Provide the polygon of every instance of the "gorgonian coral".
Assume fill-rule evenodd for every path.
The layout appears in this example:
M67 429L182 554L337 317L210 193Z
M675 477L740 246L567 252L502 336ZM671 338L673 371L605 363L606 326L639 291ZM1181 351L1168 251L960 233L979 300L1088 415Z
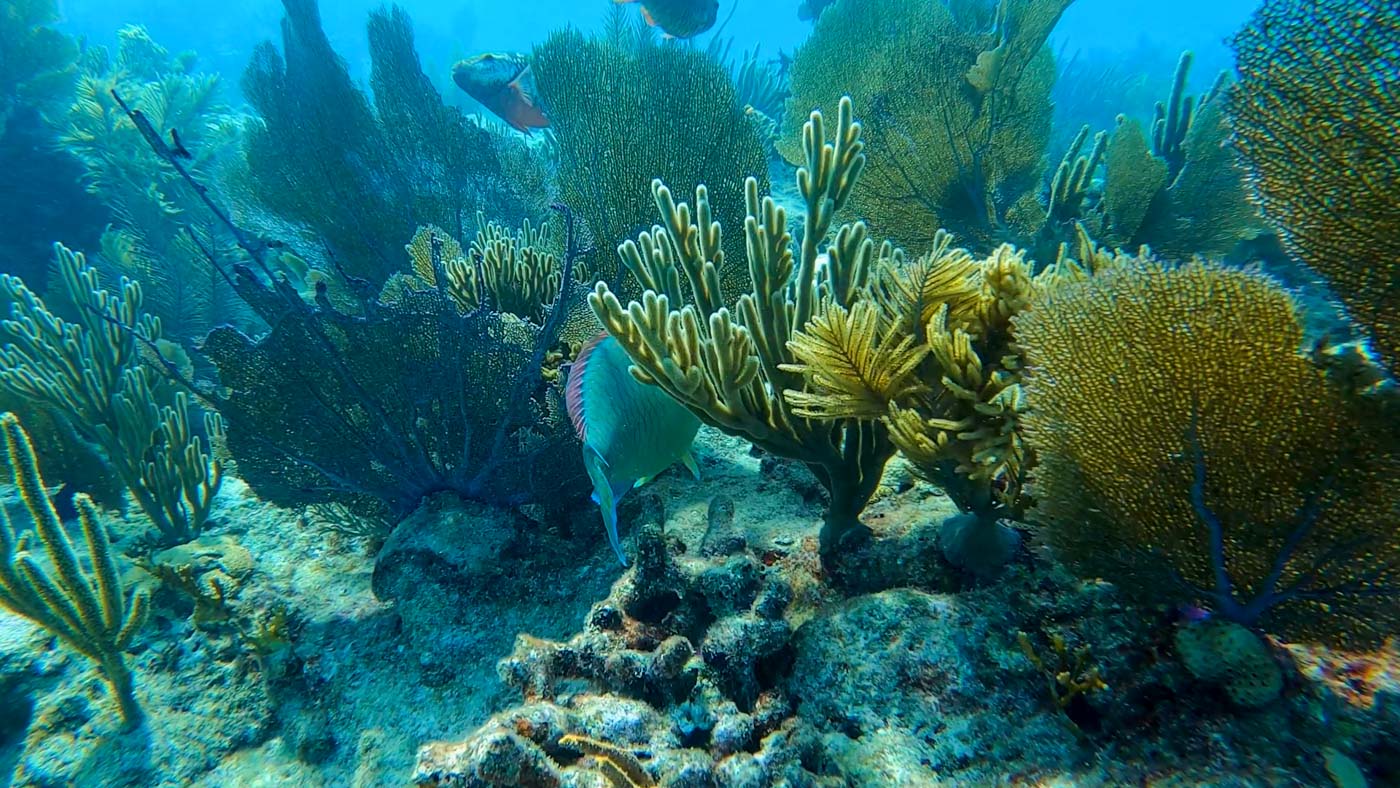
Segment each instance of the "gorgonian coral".
M1400 93L1395 88L1394 70L1400 59L1400 8L1386 0L1268 0L1234 42L1239 60L1239 83L1229 94L1229 111L1233 140L1248 168L1251 191L1267 219L1279 229L1290 252L1328 279L1353 320L1368 330L1376 352L1393 376L1400 368L1400 168Z
M702 184L716 197L717 216L726 227L742 227L744 180L753 175L765 191L767 166L762 144L740 105L726 69L703 52L618 31L608 38L589 38L572 29L556 33L534 50L531 62L543 106L558 141L560 198L583 218L604 256L591 266L613 289L630 295L637 291L610 253L619 244L647 228L654 210L651 181L659 178L682 195ZM720 274L725 298L731 300L747 288L743 241L736 232L727 239Z
M831 110L843 96L850 96L864 114L865 136L871 147L867 168L851 198L851 210L869 223L872 232L908 249L926 249L938 228L945 228L979 248L989 248L1004 236L1036 231L1043 219L1037 205L1045 150L1051 131L1052 109L1049 97L1054 78L1054 58L1044 43L1068 3L1064 0L1016 0L946 3L917 0L839 0L821 15L810 39L795 54L791 70L791 91L779 148L790 161L800 161L797 131L810 109Z
M807 209L800 246L789 235L786 212L770 197L760 197L758 181L750 177L745 187L749 288L731 311L723 295L720 273L726 255L723 229L711 207L708 188L698 186L694 206L675 202L670 190L658 180L651 187L662 224L620 247L624 263L645 289L640 298L624 305L606 283L600 283L589 300L596 314L635 362L634 372L642 381L658 385L704 422L766 450L804 462L831 495L820 541L827 561L868 532L857 518L874 491L893 448L882 424L850 418L819 421L803 417L782 393L805 388L791 346L794 329L807 323L822 302L851 306L862 296L870 268L893 250L877 247L862 223L845 225L827 242L835 217L849 199L865 163L864 147L849 99L841 101L833 142L828 142L822 113L812 113L802 135L807 164L798 171L797 184ZM823 250L830 264L817 265Z
M1198 262L1175 268L1147 260L1111 268L1077 283L1047 291L1014 321L1017 339L1027 360L1025 433L1038 458L1031 489L1045 538L1058 557L1084 576L1108 579L1136 599L1159 604L1197 603L1230 620L1283 635L1350 647L1376 644L1400 624L1400 538L1394 503L1400 495L1400 438L1393 424L1378 424L1299 351L1304 337L1292 296L1265 276Z

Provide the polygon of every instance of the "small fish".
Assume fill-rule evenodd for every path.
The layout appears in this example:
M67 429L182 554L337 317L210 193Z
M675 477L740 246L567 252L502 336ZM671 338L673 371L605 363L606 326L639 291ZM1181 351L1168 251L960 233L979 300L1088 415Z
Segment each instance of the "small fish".
M632 361L617 340L604 332L584 346L570 368L565 400L572 423L583 445L583 459L594 488L593 501L598 504L611 545L623 566L629 565L618 536L617 504L629 489L640 486L679 460L698 478L700 474L690 448L701 422L661 389L638 382L629 372Z
M530 129L549 127L549 120L535 103L534 82L526 56L518 54L487 53L458 62L453 68L453 79L458 86L515 129L529 134Z
M193 156L183 144L177 130L173 128L169 131L172 143L170 147L173 155L180 158L189 159L193 159Z
M798 9L798 16L801 21L812 21L818 19L825 8L833 4L836 0L803 0Z
M667 38L688 39L703 33L713 27L717 18L719 4L717 0L614 0L614 4L640 3L643 17L649 26L659 27Z

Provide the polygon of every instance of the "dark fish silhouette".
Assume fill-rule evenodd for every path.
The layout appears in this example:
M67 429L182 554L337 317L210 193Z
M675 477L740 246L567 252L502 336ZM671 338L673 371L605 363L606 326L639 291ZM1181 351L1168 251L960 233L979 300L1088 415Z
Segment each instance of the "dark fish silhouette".
M660 28L667 38L689 39L708 30L716 23L718 8L718 0L613 0L617 4L640 3L643 16L649 25Z

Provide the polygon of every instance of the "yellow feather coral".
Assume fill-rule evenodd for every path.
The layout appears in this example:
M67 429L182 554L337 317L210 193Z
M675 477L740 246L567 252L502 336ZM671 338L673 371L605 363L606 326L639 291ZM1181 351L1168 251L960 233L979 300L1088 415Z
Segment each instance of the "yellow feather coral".
M879 308L870 302L858 301L849 311L836 304L819 314L788 342L788 348L801 363L779 365L782 370L803 374L813 391L789 391L786 398L796 415L806 418L829 419L847 418L868 419L883 416L890 404L923 388L912 374L928 350L916 344L913 336L901 335L895 330L879 331Z

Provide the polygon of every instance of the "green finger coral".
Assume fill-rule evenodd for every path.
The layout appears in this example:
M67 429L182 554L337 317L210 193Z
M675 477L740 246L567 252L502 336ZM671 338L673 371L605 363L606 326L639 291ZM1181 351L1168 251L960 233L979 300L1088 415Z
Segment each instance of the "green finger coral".
M215 413L192 422L198 412L182 392L173 393L157 371L143 361L143 349L161 340L161 321L142 310L143 292L138 283L124 279L117 293L103 289L97 271L88 264L84 256L55 244L61 300L75 307L75 319L70 322L54 312L16 277L5 275L0 284L12 302L9 319L0 324L0 389L45 409L81 439L100 448L115 475L120 478L166 543L184 542L197 536L207 521L222 478L220 463L212 457L211 442L222 437L222 422Z
M836 215L851 197L866 162L860 124L854 121L851 101L842 100L830 143L822 113L813 112L802 132L807 163L797 173L797 187L807 208L800 245L795 245L788 231L786 210L760 194L757 180L747 180L745 234L750 288L731 311L723 296L720 274L725 258L725 238L705 186L697 187L694 206L675 202L670 190L658 180L651 187L662 223L619 248L623 260L645 289L640 298L624 305L608 283L600 283L588 300L601 321L631 356L637 378L662 388L704 422L777 455L803 461L831 495L820 539L823 556L830 561L842 547L868 532L857 518L875 489L893 447L882 424L859 419L816 420L802 416L782 393L806 388L791 343L795 328L805 325L828 302L850 309L860 300L873 266L894 253L891 247L878 248L862 223L845 225L828 241ZM828 264L818 265L823 252Z
M1029 371L1024 384L1030 410L1023 417L1025 438L1037 454L1031 488L1045 539L1057 556L1082 576L1107 579L1131 597L1153 605L1198 604L1233 622L1347 649L1376 645L1400 624L1400 538L1394 503L1400 495L1400 439L1393 422L1378 422L1299 350L1304 341L1296 304L1288 292L1263 275L1196 262L1178 267L1142 260L1104 270L1083 281L1044 292L1013 323Z
M838 0L821 15L808 42L798 49L791 68L791 92L779 148L790 161L801 161L796 132L809 110L829 111L847 94L864 113L865 137L871 148L867 167L851 198L850 210L867 221L872 232L908 249L928 249L938 228L945 228L979 249L989 249L1005 236L1035 232L1043 218L1038 202L1045 150L1051 133L1054 60L1044 42L1068 4L1067 0L1011 0L946 3L917 0Z
M1376 354L1393 377L1400 369L1400 180L1400 95L1394 88L1393 68L1400 58L1399 9L1385 0L1301 2L1269 0L1235 41L1241 81L1229 94L1228 109L1234 144L1248 168L1250 190L1266 218L1279 229L1289 251L1328 280L1354 320L1368 331Z
M48 495L28 435L13 414L5 413L0 420L11 479L33 521L34 534L25 534L11 522L5 508L0 506L0 607L33 621L97 664L116 701L123 722L129 726L139 725L143 715L135 697L132 673L123 655L148 617L148 595L124 586L114 553L95 507L85 495L75 497L83 535L84 561L80 559Z
M589 38L572 29L556 33L535 49L531 62L541 102L558 142L560 198L585 221L601 254L591 267L612 289L629 297L637 292L609 251L647 228L654 209L651 182L658 178L683 195L704 184L715 199L716 218L726 227L742 227L745 177L757 176L761 192L767 190L767 164L762 144L739 103L726 69L704 53L669 42L657 43L645 37L620 34L607 38ZM726 302L748 289L742 236L735 232L726 239L718 269Z

